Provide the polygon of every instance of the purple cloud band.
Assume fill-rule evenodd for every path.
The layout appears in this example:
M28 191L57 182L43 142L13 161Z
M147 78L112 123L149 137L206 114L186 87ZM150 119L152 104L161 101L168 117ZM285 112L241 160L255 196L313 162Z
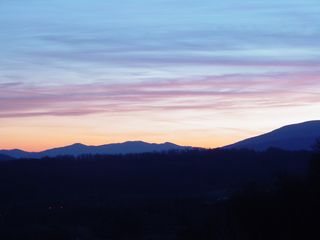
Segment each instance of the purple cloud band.
M320 95L314 90L320 88L318 72L289 73L246 75L240 75L210 76L192 79L179 79L133 83L111 84L99 83L49 86L27 85L20 83L0 84L0 89L2 93L0 97L0 118L32 117L39 116L74 116L104 113L112 113L142 111L199 110L219 111L232 109L300 106L320 103Z

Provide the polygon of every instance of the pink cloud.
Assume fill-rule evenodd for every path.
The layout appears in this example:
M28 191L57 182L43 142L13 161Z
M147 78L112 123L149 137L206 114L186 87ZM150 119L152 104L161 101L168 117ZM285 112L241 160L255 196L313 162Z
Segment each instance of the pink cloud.
M61 86L41 86L17 84L8 84L0 85L1 94L0 99L0 118L7 118L37 116L74 116L104 113L109 113L141 111L200 110L222 110L248 108L286 107L304 105L320 102L320 97L316 90L320 88L320 80L316 72L306 73L290 73L242 75L208 76L191 79L179 79L133 83L105 84L101 83L65 85Z

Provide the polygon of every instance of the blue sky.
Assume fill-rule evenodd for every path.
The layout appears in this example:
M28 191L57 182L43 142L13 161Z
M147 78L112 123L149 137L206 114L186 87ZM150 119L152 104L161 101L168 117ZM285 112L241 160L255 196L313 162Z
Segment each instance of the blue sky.
M4 94L0 98L0 121L3 127L3 136L10 140L1 144L5 147L16 145L31 149L16 136L19 131L28 136L30 127L37 133L32 148L38 147L36 137L40 138L52 125L59 132L68 134L60 139L53 133L47 146L82 140L91 143L102 143L136 138L158 142L170 140L184 144L207 146L216 146L271 129L282 124L318 118L320 83L319 79L320 55L320 2L311 0L271 1L176 1L144 0L140 1L64 0L29 1L3 0L0 4L0 88ZM120 128L125 124L129 127L116 133L110 130ZM91 122L95 122L100 130L93 129ZM105 125L105 121L112 122L111 126ZM79 123L73 127L70 121ZM186 137L194 140L185 141ZM172 131L177 137L172 137Z
M185 75L201 75L205 71L209 74L261 71L265 72L264 66L259 69L250 67L253 61L261 64L278 63L290 65L296 62L301 64L318 63L319 57L318 45L320 24L319 4L315 1L270 1L266 3L259 1L205 1L127 1L31 1L25 3L10 0L0 2L0 25L3 30L1 34L2 69L2 75L10 73L20 75L23 82L65 82L100 81L100 77L109 81L113 78L117 81L131 81L132 74L159 77L159 73L169 77ZM56 73L47 79L43 76L47 71ZM241 66L243 62L248 63L248 67ZM109 80L104 72L110 72ZM279 69L268 69L268 71L279 71ZM86 80L88 73L91 79ZM6 81L4 76L0 81ZM188 71L184 68L188 64Z

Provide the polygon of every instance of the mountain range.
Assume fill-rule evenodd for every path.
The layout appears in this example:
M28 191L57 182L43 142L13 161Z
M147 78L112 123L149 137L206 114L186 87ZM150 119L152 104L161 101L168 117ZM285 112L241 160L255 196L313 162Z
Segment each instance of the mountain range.
M192 149L192 147L181 146L168 142L163 143L161 144L149 143L141 141L128 141L128 142L109 144L98 146L89 146L78 143L63 147L50 149L40 152L27 152L19 149L7 150L0 150L0 160L8 160L14 158L32 158L53 157L61 155L72 155L77 156L85 154L111 154L109 155L121 154L154 152L161 152L173 150L181 150ZM320 120L310 121L296 124L288 125L267 133L255 137L249 138L233 144L223 147L225 149L250 149L258 151L262 151L271 148L277 148L287 150L311 150L315 143L320 137Z
M61 155L72 155L77 156L87 154L109 154L113 155L118 154L141 153L152 152L161 152L173 150L180 150L187 149L191 148L177 145L169 142L161 143L163 144L148 143L141 141L129 141L121 143L109 144L97 146L89 146L79 143L73 144L65 147L55 148L39 152L28 152L21 150L17 149L9 150L0 150L0 160L2 155L4 159L4 157L23 158L32 158L53 157Z

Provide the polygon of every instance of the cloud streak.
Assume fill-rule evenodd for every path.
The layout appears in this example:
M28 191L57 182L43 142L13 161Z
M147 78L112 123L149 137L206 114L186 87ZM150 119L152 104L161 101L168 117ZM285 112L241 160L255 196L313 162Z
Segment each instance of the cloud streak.
M313 73L299 73L293 74L285 73L258 75L240 75L208 76L196 79L174 79L134 83L111 84L97 83L86 84L46 86L13 84L6 84L0 85L0 89L3 93L0 98L0 118L47 116L76 116L105 113L114 114L121 112L129 112L144 111L148 112L178 110L209 111L240 110L244 108L266 108L299 106L320 103L320 97L316 89L320 88L320 80L317 72Z

